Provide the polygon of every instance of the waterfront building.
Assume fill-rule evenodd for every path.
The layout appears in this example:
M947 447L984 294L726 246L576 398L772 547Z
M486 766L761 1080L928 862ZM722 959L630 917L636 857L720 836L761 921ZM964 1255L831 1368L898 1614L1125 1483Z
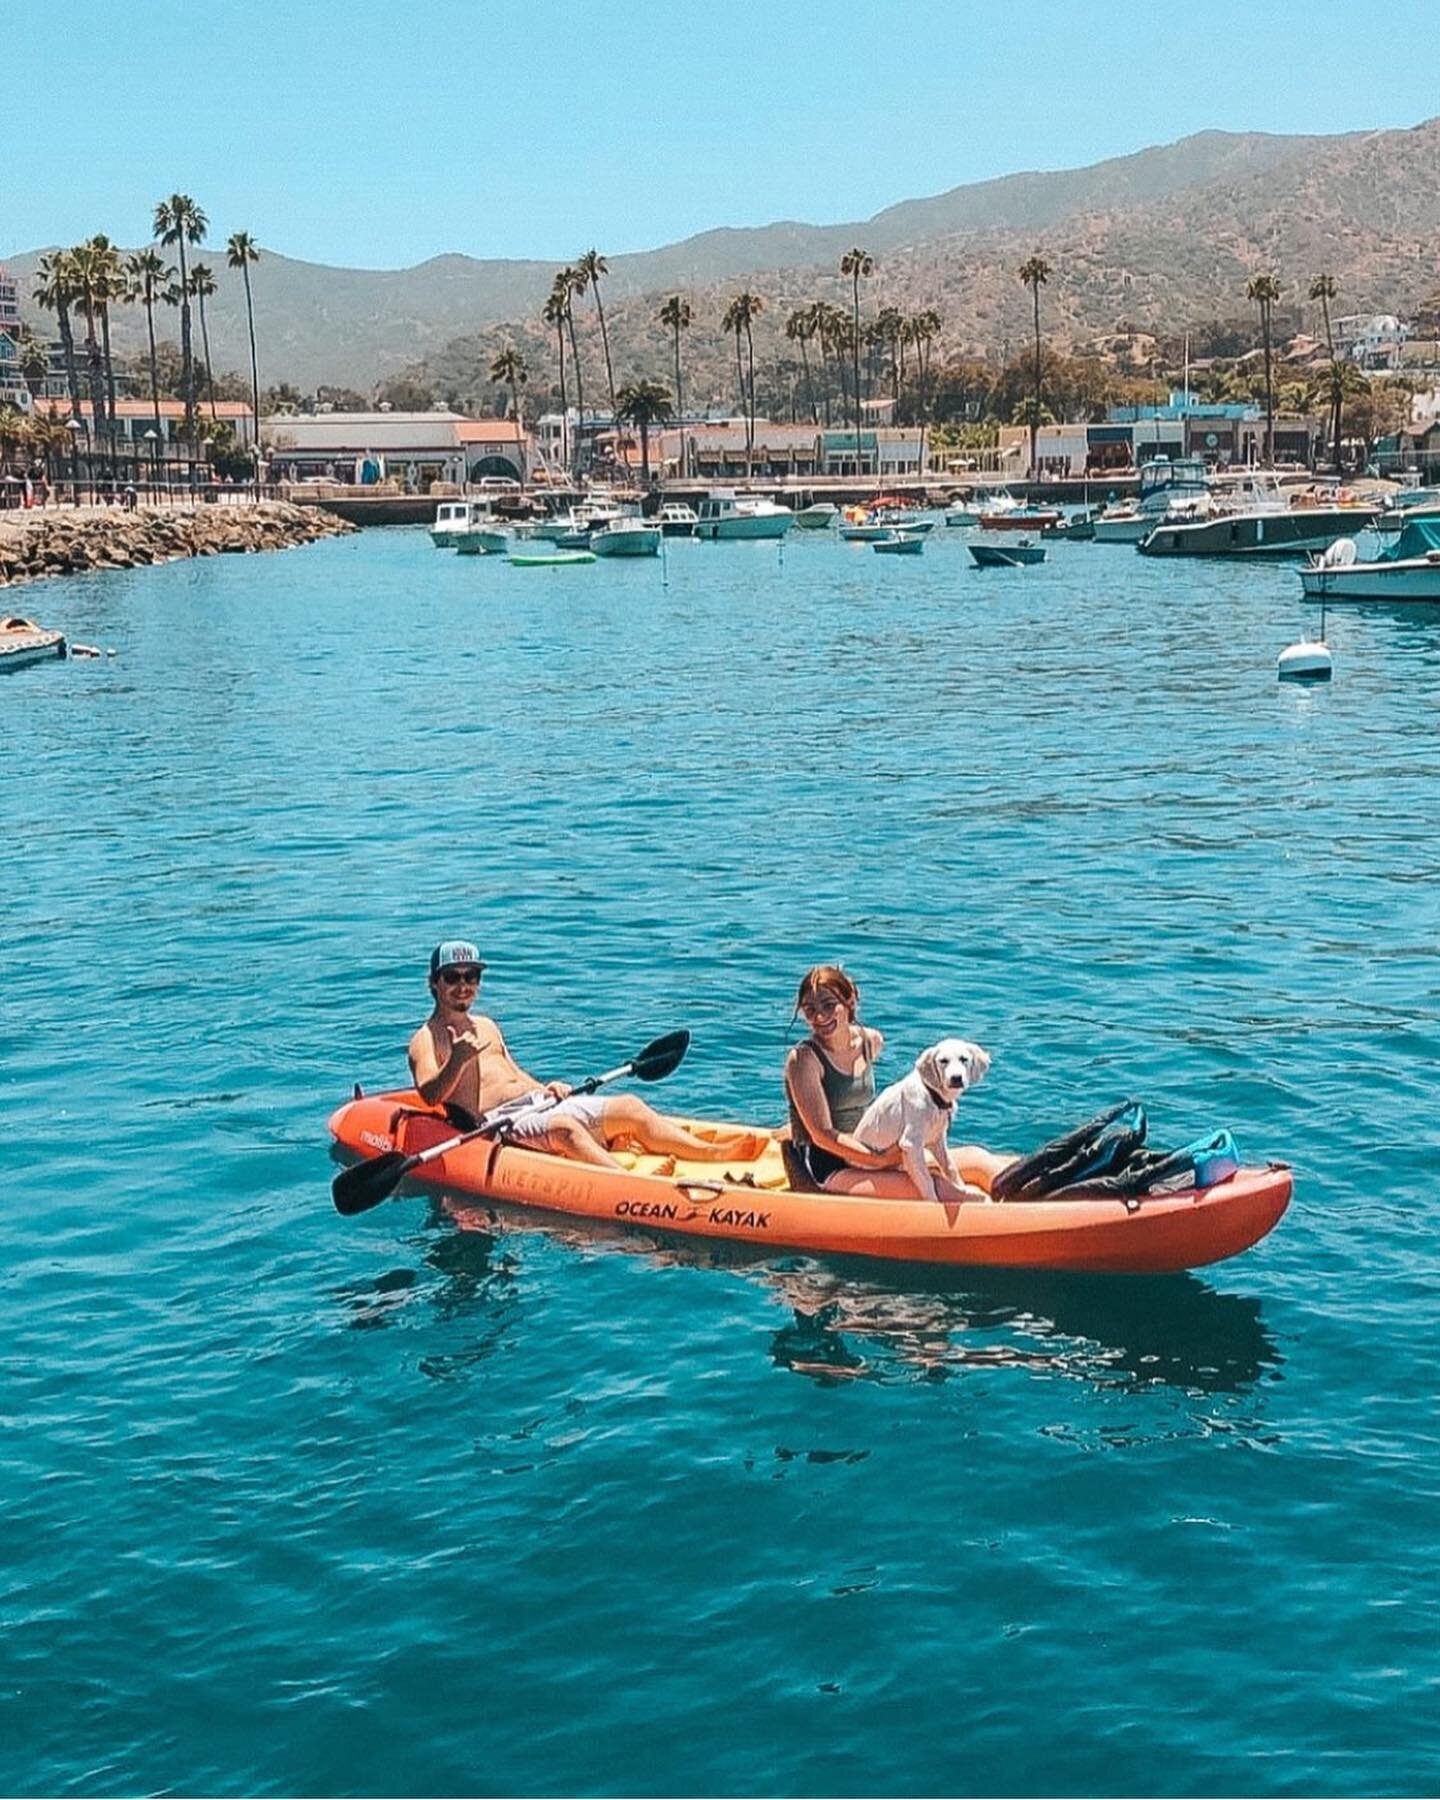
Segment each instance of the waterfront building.
M261 435L274 479L296 480L317 478L362 484L400 475L418 487L440 482L458 486L490 477L524 480L531 462L530 436L514 420L474 419L442 409L419 413L381 412L274 415L263 420Z
M12 406L23 412L30 409L30 394L21 369L19 348L20 326L19 294L18 285L4 268L0 265L0 405Z
M1209 403L1174 391L1166 404L1149 407L1112 407L1103 422L1046 423L1039 428L1035 445L1040 475L1072 479L1136 468L1158 458L1201 457L1213 467L1254 464L1264 461L1265 416L1262 409L1250 403ZM1276 413L1274 424L1274 460L1312 466L1322 446L1325 423L1315 415ZM1000 426L998 468L1021 475L1029 465L1029 427Z
M1335 318L1332 322L1332 333L1337 357L1348 360L1365 370L1394 370L1400 366L1410 329L1397 316L1386 314L1361 314Z
M180 400L117 399L114 432L116 448L126 455L173 457L183 451L185 408ZM253 405L240 401L216 401L215 418L230 429L237 448L248 449L255 441ZM73 415L68 397L43 395L36 402L36 412L67 422ZM77 415L86 432L93 435L92 407L89 398L83 398ZM197 404L197 416L210 419L210 403ZM107 424L101 435L107 447L111 434Z

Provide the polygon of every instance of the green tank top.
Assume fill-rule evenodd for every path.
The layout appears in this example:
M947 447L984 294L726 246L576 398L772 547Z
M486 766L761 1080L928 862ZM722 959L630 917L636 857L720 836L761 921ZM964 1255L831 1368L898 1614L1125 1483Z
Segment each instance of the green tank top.
M867 1056L853 1076L837 1068L812 1044L807 1046L820 1062L823 1088L834 1129L840 1133L852 1133L875 1094L873 1061L868 1054L869 1041L867 1037ZM812 1140L790 1094L787 1083L787 1100L792 1141L801 1144L811 1144Z

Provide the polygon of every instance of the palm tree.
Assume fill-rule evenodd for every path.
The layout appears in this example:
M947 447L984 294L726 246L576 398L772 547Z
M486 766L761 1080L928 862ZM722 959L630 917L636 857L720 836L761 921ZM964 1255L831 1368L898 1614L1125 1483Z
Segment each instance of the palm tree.
M177 245L179 260L179 302L181 313L182 387L185 407L185 433L190 445L193 484L193 465L198 453L192 341L189 300L189 277L186 259L186 244L202 243L208 230L208 220L204 212L189 195L175 193L155 206L152 233L163 245Z
M1371 393L1371 384L1353 363L1337 359L1332 361L1306 397L1306 405L1323 402L1332 420L1334 461L1337 473L1341 465L1342 420L1346 402L1359 402Z
M850 329L848 317L838 308L822 300L814 303L817 336L821 346L823 383L825 394L825 423L828 428L832 422L831 411L831 390L829 372L829 356L834 353L839 371L839 383L843 410L846 399L846 385L842 355Z
M1336 360L1330 313L1330 303L1337 295L1337 285L1333 276L1327 273L1320 273L1312 279L1309 290L1309 299L1321 303L1329 359L1333 370ZM1339 473L1341 465L1339 408L1332 401L1331 414L1331 438L1334 470Z
M100 311L100 297L106 277L102 258L90 243L73 247L68 254L74 277L76 304L86 323L86 359L94 449L98 450L106 423L103 359L96 327Z
M165 288L173 282L175 273L173 267L165 263L154 247L131 255L126 264L129 287L128 297L133 301L143 304L146 312L154 428L158 443L164 436L159 406L159 391L154 322L154 306Z
M123 258L105 234L98 234L88 241L93 254L97 302L99 306L111 449L113 459L117 409L117 395L111 346L109 308L112 303L123 304L129 296Z
M512 414L516 422L520 441L517 445L517 458L523 487L525 467L525 460L523 447L524 425L520 402L519 388L528 381L528 369L522 356L512 347L507 347L494 358L489 367L489 380L498 383L504 382L511 388Z
M918 454L919 472L923 475L926 457L929 416L931 402L930 383L930 357L934 339L939 335L942 325L940 314L934 308L927 308L911 316L906 322L906 329L916 352L920 398L919 408L921 428Z
M808 343L816 335L817 323L814 306L803 306L793 310L787 318L784 329L786 338L800 347L808 403L813 423L818 424L818 413L808 357Z
M681 379L680 334L693 324L693 311L689 302L679 295L672 295L662 305L657 316L659 322L673 333L673 346L676 402L676 415L683 420L683 391Z
M190 291L197 298L212 423L218 423L215 398L213 364L209 343L205 301L218 291L213 272L207 265L197 262L190 271Z
M35 336L28 327L22 326L18 337L19 366L32 400L39 398L49 371L50 361L48 348L43 341Z
M616 419L635 426L640 436L642 460L642 479L647 487L650 480L648 448L649 431L652 427L668 423L674 416L669 393L659 384L652 381L641 381L623 387L618 396Z
M589 278L576 266L567 266L558 273L555 279L555 287L564 297L564 321L570 340L572 364L576 383L578 424L577 439L574 449L575 471L578 475L583 456L585 424L583 373L575 330L574 313L574 300L585 291Z
M260 401L253 306L249 268L250 264L259 261L260 250L249 232L238 232L231 235L227 244L227 263L229 268L241 270L244 285L252 369L252 388L255 412L254 422L255 436L255 466L258 480L259 463Z
M860 327L859 322L859 283L861 278L871 276L875 266L873 258L863 248L853 247L841 257L840 274L852 280L852 340L856 449L856 472L858 476L861 456L861 414L859 368Z
M753 324L765 307L763 298L746 290L731 301L722 319L722 330L735 333L737 370L740 366L740 334L744 332L748 349L748 385L742 381L742 396L747 399L746 432L747 483L753 478L753 461L755 426L755 392Z
M1027 259L1018 272L1020 282L1033 290L1034 362L1033 407L1030 414L1030 477L1033 481L1038 475L1037 439L1042 403L1041 391L1042 371L1039 311L1039 292L1050 276L1051 267L1042 255L1037 252Z
M592 248L580 257L576 266L589 286L594 298L600 325L606 368L608 390L612 417L615 417L616 397L606 324L600 294L600 277L608 272L608 264L598 251Z
M554 327L557 334L561 412L561 453L568 472L570 465L570 451L568 437L568 402L565 372L565 324L568 299L558 276L543 309L543 317L546 323Z
M34 290L34 300L43 307L56 313L64 358L72 417L78 417L81 409L80 391L70 306L79 298L74 269L67 252L59 249L39 259L35 273L38 284Z
M1256 303L1260 313L1264 359L1264 371L1267 425L1265 447L1265 461L1268 466L1273 464L1274 425L1274 398L1272 364L1272 318L1274 305L1281 295L1280 284L1272 272L1261 272L1249 280L1246 290L1247 298Z

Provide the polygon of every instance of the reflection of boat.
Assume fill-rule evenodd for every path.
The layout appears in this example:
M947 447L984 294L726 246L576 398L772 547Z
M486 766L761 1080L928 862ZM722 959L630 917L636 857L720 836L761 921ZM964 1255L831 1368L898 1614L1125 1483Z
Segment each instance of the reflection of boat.
M796 511L794 521L797 527L806 530L825 530L831 527L839 516L839 508L835 503L824 501L811 504Z
M659 555L662 532L659 525L636 518L615 519L590 535L589 546L598 557L646 557Z
M12 670L40 660L66 656L66 639L62 633L44 628L30 620L16 615L0 619L0 668Z
M922 553L924 548L924 536L920 533L902 529L894 529L887 537L874 540L871 546L875 552L885 554L908 554L913 555Z
M1292 1177L1284 1167L1245 1168L1209 1187L1128 1199L1102 1195L1006 1204L883 1200L834 1193L802 1194L788 1189L778 1141L762 1131L754 1158L688 1163L626 1153L618 1170L581 1164L494 1140L470 1139L426 1166L430 1181L485 1197L584 1217L646 1225L686 1236L917 1263L1152 1273L1198 1266L1237 1254L1263 1238L1282 1217L1291 1195ZM444 1116L423 1108L412 1091L353 1099L329 1120L331 1134L348 1153L361 1158L397 1149L409 1156L451 1138L455 1129ZM718 1127L695 1120L690 1128L712 1134Z
M978 568L1012 568L1041 563L1045 560L1046 553L1045 546L1033 544L1024 539L1001 546L975 542L968 546L971 555Z
M745 540L782 538L794 522L795 515L786 508L763 498L737 497L733 490L719 489L701 501L694 530L695 537L710 540Z
M1388 599L1440 603L1440 517L1432 519L1418 518L1407 524L1393 544L1372 561L1360 562L1353 539L1341 538L1299 572L1307 599L1350 600Z

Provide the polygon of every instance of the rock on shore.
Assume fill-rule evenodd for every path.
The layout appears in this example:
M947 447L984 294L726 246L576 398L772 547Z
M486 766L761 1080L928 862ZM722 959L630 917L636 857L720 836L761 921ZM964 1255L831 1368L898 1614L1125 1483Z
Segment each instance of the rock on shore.
M88 570L125 568L195 556L275 550L356 531L357 527L317 508L265 501L255 503L205 505L193 508L142 507L128 513L117 508L13 514L0 520L0 585Z

